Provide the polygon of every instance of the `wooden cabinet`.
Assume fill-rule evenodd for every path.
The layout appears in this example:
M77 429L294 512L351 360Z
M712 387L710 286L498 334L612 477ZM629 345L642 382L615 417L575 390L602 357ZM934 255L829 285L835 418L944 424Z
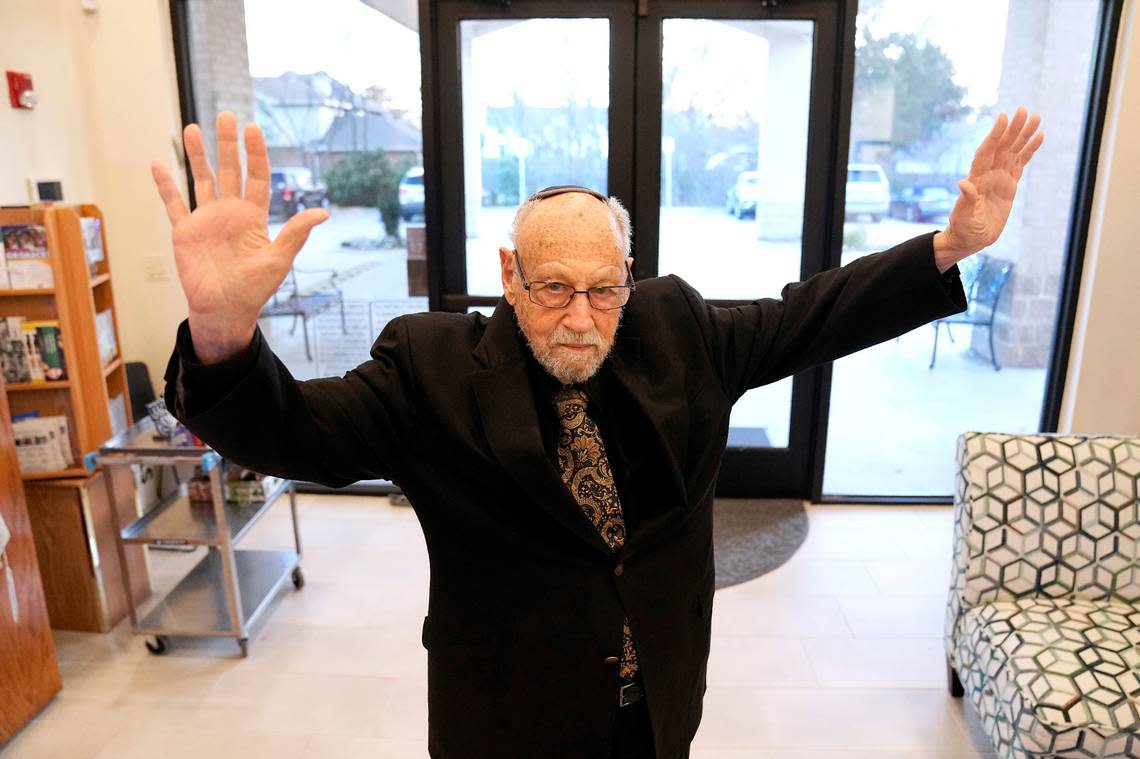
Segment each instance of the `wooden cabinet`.
M10 599L5 567L0 567L0 746L4 743L49 702L61 688L61 676L57 665L33 539L25 506L5 392L0 392L0 513L11 536L4 550L4 561L11 573L15 604ZM0 374L0 389L4 388L3 378Z
M50 620L52 628L92 632L108 632L129 613L122 568L116 544L106 477L115 476L115 493L129 493L131 498L119 498L117 505L119 523L128 524L138 518L134 497L135 485L130 469L101 469L88 478L73 478L27 482L25 489ZM143 546L130 546L125 551L136 605L150 595L149 575Z
M67 375L63 380L12 383L5 390L10 411L3 416L37 413L41 416L66 416L69 441L74 464L63 469L23 474L24 492L52 627L105 633L126 615L127 605L110 509L118 508L127 524L138 515L133 478L115 482L118 504L109 502L105 472L86 470L83 457L94 452L117 431L132 424L124 361L120 354L102 355L98 313L109 319L114 346L122 346L114 306L106 224L95 205L54 205L45 207L0 208L0 226L37 225L44 229L53 286L0 290L0 317L20 316L29 321L57 322ZM142 547L127 552L137 601L147 595L150 580ZM90 267L84 235L84 218L90 230L96 219L103 253L94 268ZM112 408L119 409L119 424L114 426ZM101 332L106 338L108 321Z

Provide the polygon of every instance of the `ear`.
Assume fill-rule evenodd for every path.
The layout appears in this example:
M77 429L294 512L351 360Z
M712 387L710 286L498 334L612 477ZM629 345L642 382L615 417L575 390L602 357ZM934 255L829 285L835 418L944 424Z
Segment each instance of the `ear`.
M501 271L501 277L504 296L509 304L515 305L515 294L516 290L515 281L516 274L514 266L514 258L513 251L504 247L500 247L499 251Z

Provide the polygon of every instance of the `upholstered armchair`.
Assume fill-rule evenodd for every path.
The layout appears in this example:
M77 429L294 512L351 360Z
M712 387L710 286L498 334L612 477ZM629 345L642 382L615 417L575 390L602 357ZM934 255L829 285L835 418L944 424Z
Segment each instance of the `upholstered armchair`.
M1052 757L1140 757L1140 437L967 433L958 439L953 561L945 628L948 685L953 696L968 696L999 756L1021 759Z

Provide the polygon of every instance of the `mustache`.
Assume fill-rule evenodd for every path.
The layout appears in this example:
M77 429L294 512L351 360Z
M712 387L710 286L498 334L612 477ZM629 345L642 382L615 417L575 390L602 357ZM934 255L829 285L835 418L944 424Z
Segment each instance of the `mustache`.
M548 337L550 344L562 344L569 343L574 344L591 345L599 348L603 347L604 343L601 336L596 329L586 332L577 332L564 327L559 327Z

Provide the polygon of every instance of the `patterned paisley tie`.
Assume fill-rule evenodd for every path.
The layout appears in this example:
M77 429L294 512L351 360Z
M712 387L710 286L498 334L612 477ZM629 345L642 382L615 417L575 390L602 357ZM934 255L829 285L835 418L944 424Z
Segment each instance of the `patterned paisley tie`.
M625 540L625 528L622 508L609 462L601 436L595 423L586 413L587 398L583 391L573 388L565 388L554 394L554 402L560 419L561 429L557 450L558 464L564 482L586 516L598 531L612 552L621 548ZM627 618L623 624L622 654L620 658L620 676L624 679L632 679L640 669Z

